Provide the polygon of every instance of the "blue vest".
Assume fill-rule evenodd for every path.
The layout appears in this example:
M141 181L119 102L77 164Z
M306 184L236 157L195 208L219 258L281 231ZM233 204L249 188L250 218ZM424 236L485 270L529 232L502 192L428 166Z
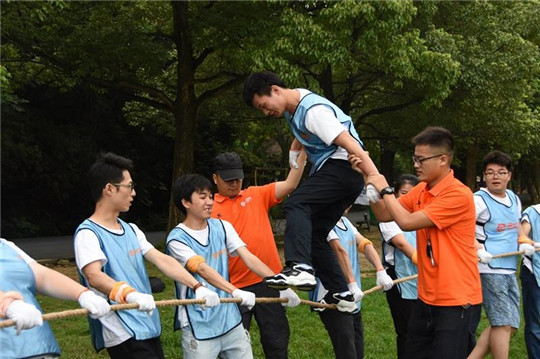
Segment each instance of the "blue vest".
M494 255L517 251L518 249L518 244L517 240L520 215L518 208L518 201L516 196L511 190L505 190L510 199L511 205L507 206L493 199L486 191L480 190L473 194L481 197L484 201L490 214L490 218L484 224L476 222L483 227L484 233L486 237L482 244L484 244L486 251ZM494 269L499 269L516 270L517 266L517 259L514 255L510 257L498 258L492 260L488 265Z
M37 326L33 328L21 331L20 335L16 335L16 330L14 326L4 328L0 329L0 347L1 353L0 357L7 359L24 358L42 355L60 355L60 349L55 339L48 322L44 321L42 326ZM17 252L10 247L2 240L0 240L0 290L5 291L18 291L23 297L25 302L33 305L41 312L41 308L35 296L36 288L35 278L32 269L18 256Z
M99 241L101 249L107 258L107 262L101 270L116 281L125 281L140 293L152 294L144 260L135 231L130 225L120 219L118 221L123 229L123 234L115 234L96 223L87 219L77 228L76 233L81 230L88 229L95 233ZM124 310L115 312L126 331L137 340L145 340L160 336L161 332L159 313L157 308L150 317L145 311L133 310ZM88 316L93 344L97 352L104 348L104 343L101 322L97 319L93 319ZM80 271L79 276L82 284L89 287L89 285ZM113 304L120 304L113 301L109 301Z
M336 117L348 130L351 135L363 148L363 144L352 122L351 118L347 115L337 106L325 98L313 93L309 93L301 99L293 115L287 112L284 115L296 139L302 143L307 154L308 158L313 165L311 171L313 173L320 169L327 159L331 157L333 153L337 150L338 146L334 144L328 146L317 136L309 132L305 125L305 117L308 110L314 106L319 105L323 105L331 109Z
M342 247L347 251L349 259L356 283L357 283L360 289L362 288L361 284L360 268L358 254L358 248L356 244L356 239L352 224L344 215L342 218L342 224L339 221L333 229L337 236ZM317 284L315 289L310 294L310 299L313 301L319 297L319 292L325 290L324 286L318 277L316 277ZM354 312L356 313L361 310L361 302L357 302L358 310ZM344 225L344 228L339 226Z
M399 249L395 248L394 255L394 259L395 271L397 278L402 278L416 274L417 274L417 267L413 264L412 260L408 257ZM417 299L417 279L416 279L397 284L400 292L403 299L408 299L413 300ZM402 232L405 238L409 244L416 248L416 230L411 232Z
M207 264L219 273L225 280L229 281L228 259L228 251L226 243L226 232L221 220L215 219L208 219L208 245L203 245L181 228L176 226L168 236L166 243L166 253L170 255L169 244L173 241L177 241L189 247L196 253L204 258ZM234 304L222 304L215 307L203 309L198 305L189 305L185 306L188 318L194 337L199 340L204 340L211 339L222 336L241 324L241 315L238 306ZM220 298L227 298L232 296L230 294L213 286L207 282L197 273L191 273L197 280L203 283L211 290L217 293ZM179 329L181 325L178 314L179 307L176 307L174 326L175 330ZM176 298L181 299L182 284L175 282L176 290ZM186 288L186 299L195 299L195 294L191 288Z
M531 231L529 236L532 240L536 242L540 242L540 214L538 206L530 206L522 213L528 215L531 227ZM528 257L531 261L533 270L538 286L540 286L540 252L536 251L532 257Z

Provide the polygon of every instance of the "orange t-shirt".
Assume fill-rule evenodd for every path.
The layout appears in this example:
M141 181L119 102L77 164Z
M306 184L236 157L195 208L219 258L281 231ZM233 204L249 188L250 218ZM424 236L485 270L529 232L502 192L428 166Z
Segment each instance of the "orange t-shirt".
M431 227L417 230L418 282L418 295L421 300L430 305L441 306L475 305L482 303L482 293L476 251L474 246L475 238L475 223L476 217L473 196L471 190L454 177L453 170L429 191L425 182L421 182L407 193L399 198L400 203L410 212L422 211L436 225ZM427 246L428 238L430 238L435 265L433 266L427 252Z
M233 199L215 193L212 217L229 221L246 244L247 248L275 273L279 273L282 268L268 214L269 209L282 201L275 196L275 183L262 186L251 186L242 191ZM262 280L259 276L249 270L239 257L229 257L229 268L230 282L237 287L241 288L261 282Z

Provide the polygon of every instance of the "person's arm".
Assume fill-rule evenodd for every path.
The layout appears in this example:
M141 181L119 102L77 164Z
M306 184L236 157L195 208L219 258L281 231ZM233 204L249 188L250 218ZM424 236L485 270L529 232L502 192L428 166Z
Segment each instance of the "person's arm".
M378 170L366 151L364 151L356 139L353 138L348 131L342 131L333 141L333 143L347 150L350 155L354 155L358 157L361 161L358 165L358 167L362 173L366 176L373 174L379 174Z
M334 238L328 242L336 256L340 267L342 271L345 276L347 283L357 282L356 281L352 268L349 257L348 253L344 247L341 244L338 238Z
M102 271L102 263L100 260L89 263L82 268L82 272L86 278L90 286L96 289L102 293L108 295L111 291L116 282L115 280Z
M411 259L412 259L413 255L416 250L405 238L403 234L399 234L395 236L390 240L395 247L402 251L405 255Z
M81 285L70 278L58 272L44 266L36 262L31 262L30 266L34 274L36 281L36 288L38 292L54 298L76 301L83 292L87 291L87 288Z
M260 277L262 278L274 275L274 272L265 264L257 257L253 254L244 246L243 246L236 249L235 253L239 256L247 267L249 269Z
M384 267L383 267L379 256L372 243L369 243L364 246L363 251L365 257L371 264L375 269L377 273L378 272L384 270ZM364 238L359 234L357 234L356 237L358 247Z
M306 163L306 154L304 150L301 150L299 155L297 159L298 169L295 169L292 165L288 175L286 179L287 180L276 182L275 187L275 195L277 199L281 199L285 197L294 191L298 185L301 179Z
M161 252L154 248L152 248L145 253L144 257L149 261L155 265L158 269L168 277L185 285L190 288L193 288L198 282L176 259Z

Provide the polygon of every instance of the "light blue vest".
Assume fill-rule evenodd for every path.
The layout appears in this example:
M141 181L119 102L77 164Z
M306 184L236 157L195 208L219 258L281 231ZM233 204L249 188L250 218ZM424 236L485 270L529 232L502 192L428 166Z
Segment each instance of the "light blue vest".
M531 231L529 236L532 240L536 242L540 242L540 213L536 207L530 206L522 213L528 215L529 220L531 225ZM532 257L528 257L531 261L533 270L538 286L540 286L540 252L536 251Z
M399 249L395 248L394 255L394 259L395 271L397 278L402 278L416 274L417 274L417 267L413 264L412 260L408 257ZM413 300L417 299L417 279L416 279L397 284L397 285L403 299ZM416 248L416 230L411 232L402 232L405 238L409 244Z
M77 228L76 233L81 230L88 229L95 233L99 241L101 249L107 258L107 262L101 270L116 281L125 281L140 293L152 294L144 260L136 233L130 225L118 218L123 230L123 234L115 234L94 222L87 219ZM137 340L145 340L160 336L161 328L158 309L154 310L151 317L145 312L134 309L115 312L126 331ZM88 316L93 344L97 352L104 348L104 343L101 322L97 319L93 319ZM80 271L79 276L82 284L88 287L90 286ZM109 301L113 304L120 304L113 301Z
M170 255L169 244L173 241L177 241L189 247L196 253L204 258L207 264L219 273L225 280L229 281L228 256L228 251L226 243L226 232L221 220L215 219L208 219L208 245L203 245L181 228L175 227L168 236L166 243L166 253ZM215 307L203 309L198 305L189 305L185 306L188 318L194 337L199 340L211 339L222 336L241 324L241 315L238 306L234 304L222 304ZM197 273L191 273L197 280L203 283L211 290L217 293L220 298L232 297L230 294L213 286L207 282ZM179 307L176 307L174 326L175 330L179 329L181 325L178 315ZM176 298L181 299L181 293L182 285L175 281L176 291ZM186 299L194 299L195 295L194 291L187 287Z
M511 252L518 250L518 244L517 240L520 215L518 208L518 201L516 196L511 190L505 190L510 199L511 205L507 206L493 199L486 191L480 190L473 194L481 197L484 201L490 214L488 221L483 224L477 222L477 225L482 225L486 238L483 242L486 250L493 255ZM494 269L499 269L516 270L517 266L517 259L514 255L510 257L498 258L492 260L488 265Z
M337 235L341 245L347 252L356 283L357 283L360 289L362 288L360 268L358 254L358 248L357 248L355 235L352 224L345 216L341 217L343 223L338 222L333 229L336 234ZM316 277L317 284L315 289L310 292L310 300L315 301L319 296L319 292L325 290L324 286L318 277ZM361 310L361 302L357 302L358 310L354 312L356 313Z
M337 150L338 146L334 144L328 146L317 136L309 132L305 125L305 117L308 110L314 106L319 105L323 105L331 109L334 113L336 117L348 130L351 135L363 148L363 144L352 122L351 118L347 115L337 106L325 98L313 93L309 93L301 99L293 115L287 112L284 115L296 139L302 143L307 154L308 158L313 165L311 171L313 173L320 169L327 159L331 157L333 153Z
M20 335L16 335L16 330L14 326L0 329L0 357L5 359L24 358L42 355L60 355L60 349L55 339L48 322L44 321L42 326L37 326L31 329L21 331ZM0 241L0 290L5 291L18 291L23 297L25 302L33 305L41 312L41 308L35 296L36 288L35 278L32 270L28 264L18 256L17 252L9 247L4 241Z

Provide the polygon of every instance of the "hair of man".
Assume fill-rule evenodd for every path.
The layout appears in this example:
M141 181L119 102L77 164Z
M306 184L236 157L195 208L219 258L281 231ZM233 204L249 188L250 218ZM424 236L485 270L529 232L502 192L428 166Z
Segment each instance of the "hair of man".
M504 167L509 171L511 171L512 163L512 159L510 156L503 152L498 150L496 150L489 152L483 159L483 170L485 171L488 165L493 164L500 165L498 166Z
M452 133L448 130L442 127L435 126L431 126L426 128L412 139L412 142L415 146L420 145L426 145L431 147L440 149L443 154L446 154L449 158L449 163L452 161L454 152L454 143Z
M269 96L271 95L271 89L273 85L278 86L282 88L288 88L286 84L274 73L269 71L262 71L249 75L245 82L243 92L243 98L245 102L248 106L253 107L253 98L256 93L259 97L264 95Z
M191 197L193 193L198 193L207 190L212 191L212 185L209 179L201 175L197 174L185 174L178 178L175 182L173 188L173 201L176 207L185 215L187 214L186 209L182 203L182 199L188 202L191 202Z
M101 153L97 160L91 167L88 173L88 181L90 188L91 197L96 203L101 199L103 192L103 188L109 183L119 183L124 179L123 172L127 170L130 172L134 169L133 161L127 158L123 157L111 152L106 153Z

